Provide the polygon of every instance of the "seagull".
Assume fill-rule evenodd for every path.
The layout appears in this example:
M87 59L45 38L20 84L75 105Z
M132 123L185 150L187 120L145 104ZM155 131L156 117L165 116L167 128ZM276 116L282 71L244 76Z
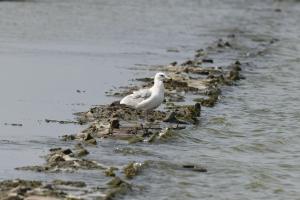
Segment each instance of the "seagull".
M153 110L160 106L164 99L164 85L163 80L168 79L170 78L165 74L161 72L159 72L155 75L154 80L154 84L151 88L143 89L136 91L135 91L131 94L124 97L120 102L120 104L124 104L130 106L140 110L145 110L146 112L150 110Z

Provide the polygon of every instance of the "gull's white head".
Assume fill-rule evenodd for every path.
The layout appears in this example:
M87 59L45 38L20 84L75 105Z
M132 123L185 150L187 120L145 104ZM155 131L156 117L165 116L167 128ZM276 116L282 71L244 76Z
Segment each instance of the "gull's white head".
M169 79L169 78L166 74L162 72L159 72L155 75L154 80L157 81L164 81L165 79Z

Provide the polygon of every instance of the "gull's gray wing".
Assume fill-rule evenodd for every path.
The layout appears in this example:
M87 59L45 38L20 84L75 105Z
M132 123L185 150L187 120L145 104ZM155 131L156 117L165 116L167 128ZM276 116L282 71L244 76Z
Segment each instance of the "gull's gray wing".
M144 100L150 97L152 93L150 89L143 89L133 92L132 97L135 99L142 99Z
M120 102L120 104L124 104L135 107L141 102L150 97L152 93L150 89L143 89L136 91L129 95L123 98Z

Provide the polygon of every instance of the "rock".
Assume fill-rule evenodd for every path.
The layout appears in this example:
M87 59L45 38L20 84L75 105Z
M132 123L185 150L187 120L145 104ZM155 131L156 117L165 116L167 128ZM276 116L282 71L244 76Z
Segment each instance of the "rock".
M130 184L118 177L114 177L112 180L107 183L107 184L110 188L106 191L106 194L104 198L102 199L107 200L113 200L115 197L126 194L127 192L132 190L132 186Z
M111 168L106 169L104 172L106 176L115 177L116 175L114 171L118 169L114 167L109 167Z
M205 63L213 63L214 62L213 59L204 58L203 60L202 58L202 62Z
M74 171L80 169L92 170L99 169L106 169L106 167L94 161L89 160L85 159L79 158L81 155L76 154L74 155L74 152L70 153L70 150L66 149L62 149L62 150L55 151L46 156L46 162L44 165L38 166L30 166L15 168L18 170L29 170L39 172L45 172L50 171L48 172L69 171ZM77 158L74 156L78 155ZM69 154L64 154L64 152Z
M12 193L13 194L8 194L8 196L0 199L4 200L23 200L24 198L20 195Z
M165 129L160 132L159 131L158 138L161 139L166 139L172 136L173 134L171 130L172 129L167 128Z
M89 154L88 150L87 150L80 144L78 144L74 147L76 148L75 155L77 157L81 157L85 156Z
M171 49L167 49L167 52L173 52L177 53L180 52L178 49L174 48L169 48Z
M65 150L61 150L61 154L62 153L66 155L69 155L73 153L71 149L63 149Z
M0 198L4 200L52 200L63 199L67 196L63 192L55 190L52 188L47 188L39 181L33 181L17 179L15 180L11 180L1 181L0 184Z
M78 124L78 122L74 121L60 120L45 119L45 122L48 123L52 123L67 124Z
M33 195L35 196L30 196L25 198L24 200L60 200L60 198L52 197L41 196Z
M61 136L62 140L65 141L75 140L76 139L76 135L72 135L74 134L70 135L65 135Z
M138 136L133 136L128 139L128 143L131 144L142 142L144 141L144 137Z
M114 118L110 120L110 127L113 129L118 129L120 126L119 120L116 118Z
M97 141L96 140L91 134L92 133L87 132L85 133L83 133L83 138L82 139L86 144L97 145Z
M130 179L137 175L141 170L142 166L142 163L132 162L133 163L129 163L127 166L126 165L123 169L125 176Z
M86 183L81 181L67 181L56 179L57 180L53 180L52 183L55 185L62 185L76 187L80 188L85 187L86 187Z
M47 161L50 163L62 162L66 160L63 158L63 155L55 154L51 156L50 156Z
M228 41L224 41L223 39L219 39L217 43L217 47L222 48L227 47L231 47L232 46L230 42Z
M31 190L31 188L27 186L25 186L19 185L21 186L17 186L17 187L10 190L10 193L13 194L20 195L24 196L27 192L27 191Z
M175 110L176 116L176 118L185 122L189 123L193 123L193 124L198 122L198 118L200 115L201 111L201 107L200 103L196 103L195 105L189 105L177 106Z
M240 80L240 78L239 71L237 70L232 70L227 74L226 78L229 80L234 81Z
M165 122L179 124L188 124L187 122L179 120L176 118L176 112L170 112L163 121Z
M282 12L282 9L278 8L274 9L275 12Z
M147 141L149 143L153 143L156 139L159 133L157 132L156 132L152 134Z
M194 101L200 102L202 106L208 107L212 107L215 106L215 105L217 102L219 98L219 96L217 95L210 95L209 98L206 99L202 98L194 99Z
M62 150L62 148L58 147L60 148L53 148L49 149L50 152L54 152Z
M196 52L195 57L198 58L206 55L206 54L205 50L201 49L200 49L196 50Z
M180 65L184 66L193 66L194 65L194 61L190 60L188 60L186 61Z
M207 172L207 169L201 166L199 166L191 164L186 164L182 166L184 169L188 169L192 171L201 172Z
M176 66L177 64L177 62L175 61L169 64L172 66Z

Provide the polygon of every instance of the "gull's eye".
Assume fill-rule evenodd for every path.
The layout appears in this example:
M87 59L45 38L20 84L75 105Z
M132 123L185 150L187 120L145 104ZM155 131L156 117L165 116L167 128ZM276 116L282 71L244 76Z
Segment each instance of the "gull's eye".
M163 73L162 75L161 73L160 77L164 77Z

